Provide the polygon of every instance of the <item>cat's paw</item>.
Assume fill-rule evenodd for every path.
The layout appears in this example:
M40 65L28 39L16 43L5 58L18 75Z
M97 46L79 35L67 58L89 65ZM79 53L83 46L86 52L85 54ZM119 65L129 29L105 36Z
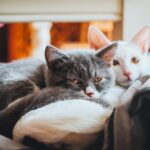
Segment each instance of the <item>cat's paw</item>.
M126 102L130 101L137 92L141 90L146 88L150 88L150 76L146 75L148 76L145 76L135 81L123 94L120 98L121 102L125 103Z
M120 101L123 103L125 103L131 100L135 94L135 92L136 94L138 90L139 92L141 85L142 87L142 82L139 80L135 81L122 95L121 94Z
M143 85L149 78L150 80L150 76L149 75L145 75L147 76L144 76L138 79L142 82Z
M140 90L145 88L149 88L150 86L150 76L143 76L145 77L141 78L141 80L140 80L143 84L140 89Z

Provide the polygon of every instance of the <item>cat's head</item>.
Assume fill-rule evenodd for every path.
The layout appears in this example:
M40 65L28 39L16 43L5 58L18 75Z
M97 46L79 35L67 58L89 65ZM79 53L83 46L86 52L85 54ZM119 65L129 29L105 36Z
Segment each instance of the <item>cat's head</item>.
M90 97L97 98L101 96L107 89L114 85L115 78L113 70L110 64L111 63L116 50L117 44L118 43L114 43L104 48L100 52L96 52L92 50L83 51L83 50L78 51L74 51L72 50L63 52L55 47L51 45L46 47L45 56L47 64L47 78L46 76L47 82L47 86L60 86L67 89L72 89L77 91L81 91L83 92Z
M146 67L145 69L146 58L146 54L150 46L150 27L145 27L138 32L131 41L127 42L121 41L118 42L118 47L116 53L114 57L113 63L113 67L116 75L116 79L117 83L121 85L126 87L130 85L142 75L145 73ZM92 25L89 29L88 36L88 40L91 47L92 48L97 49L95 50L102 48L102 47L110 44L111 42L100 30L93 26Z

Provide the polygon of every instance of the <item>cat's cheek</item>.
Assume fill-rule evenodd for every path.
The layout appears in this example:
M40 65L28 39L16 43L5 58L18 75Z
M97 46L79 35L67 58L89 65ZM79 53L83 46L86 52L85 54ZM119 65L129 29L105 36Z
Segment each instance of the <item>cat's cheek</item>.
M123 74L123 73L122 69L118 67L119 68L116 68L114 69L116 82L120 84L124 81L126 80L126 78Z
M131 79L132 81L133 82L137 80L140 76L140 74L138 73L136 74L134 74Z
M81 89L80 94L87 97L87 95L83 89L82 91Z
M100 98L102 94L99 92L95 92L92 96L92 98Z
M83 90L80 85L72 83L69 83L67 88L69 88L79 92Z
M119 66L117 67L113 67L113 68L115 75L116 79L120 78L121 77L123 73L122 74L122 70Z

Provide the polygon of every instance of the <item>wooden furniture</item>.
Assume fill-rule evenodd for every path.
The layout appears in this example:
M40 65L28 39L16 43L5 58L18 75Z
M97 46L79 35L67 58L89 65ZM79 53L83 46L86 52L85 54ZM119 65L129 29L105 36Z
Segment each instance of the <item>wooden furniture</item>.
M18 0L0 0L0 22L22 22L41 21L64 22L68 21L69 22L85 21L100 20L110 20L115 22L115 26L114 33L116 38L122 38L127 40L133 36L141 27L146 25L150 25L150 0L91 0L53 0L32 0L28 1Z

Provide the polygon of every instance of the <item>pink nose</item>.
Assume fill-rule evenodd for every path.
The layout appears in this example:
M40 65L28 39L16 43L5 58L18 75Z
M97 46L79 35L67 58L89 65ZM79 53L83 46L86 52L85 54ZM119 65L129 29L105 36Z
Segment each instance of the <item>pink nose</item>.
M95 93L90 92L89 93L85 93L90 97L93 97L91 96Z
M127 77L129 81L130 79L130 77L131 73L127 71L122 74Z

